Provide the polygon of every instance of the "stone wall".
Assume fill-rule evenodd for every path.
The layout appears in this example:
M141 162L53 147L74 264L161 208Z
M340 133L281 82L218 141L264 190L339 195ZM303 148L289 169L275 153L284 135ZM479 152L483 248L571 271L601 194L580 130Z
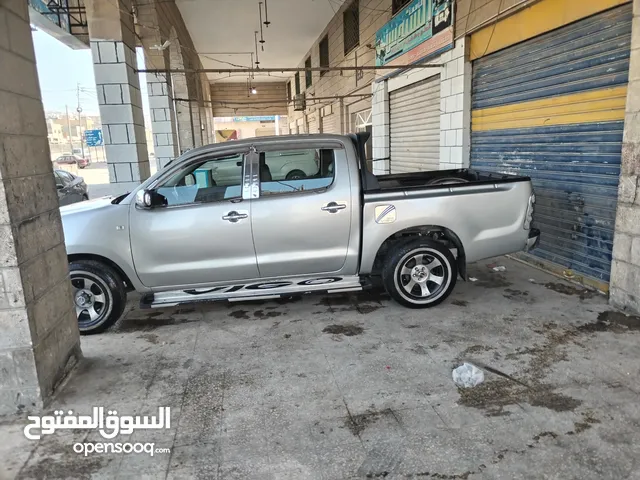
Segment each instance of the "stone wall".
M79 334L68 274L67 259L47 138L47 130L40 94L26 0L6 0L0 4L0 73L0 167L0 332L0 415L41 408L57 385L80 356Z

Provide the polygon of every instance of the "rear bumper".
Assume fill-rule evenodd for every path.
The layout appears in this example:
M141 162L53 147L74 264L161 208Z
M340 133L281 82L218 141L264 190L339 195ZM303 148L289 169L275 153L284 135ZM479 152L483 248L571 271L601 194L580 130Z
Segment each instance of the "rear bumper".
M531 228L529 231L529 235L526 243L525 250L525 251L529 251L534 249L538 246L540 239L540 230L535 228Z

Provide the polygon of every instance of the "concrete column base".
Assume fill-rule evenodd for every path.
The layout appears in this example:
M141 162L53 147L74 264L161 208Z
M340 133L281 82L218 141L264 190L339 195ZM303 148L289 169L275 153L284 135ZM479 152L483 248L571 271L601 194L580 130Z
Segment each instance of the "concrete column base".
M26 0L0 3L0 65L11 67L0 75L0 198L0 415L36 411L42 408L81 356L78 327L68 273L68 265L57 195L47 139L47 131L38 82Z
M618 200L613 251L613 258L610 285L610 301L613 306L634 313L640 313L640 121L640 101L640 43L640 0L634 0L629 72L621 162L621 173L619 181Z

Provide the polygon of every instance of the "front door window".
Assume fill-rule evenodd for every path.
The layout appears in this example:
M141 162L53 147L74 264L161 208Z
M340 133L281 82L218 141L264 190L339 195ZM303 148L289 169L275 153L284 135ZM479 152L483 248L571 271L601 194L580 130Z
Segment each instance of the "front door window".
M178 172L157 188L157 192L166 197L168 206L184 205L198 203L207 203L225 200L242 199L242 179L244 155L239 154L228 157L202 161L191 165L185 169Z

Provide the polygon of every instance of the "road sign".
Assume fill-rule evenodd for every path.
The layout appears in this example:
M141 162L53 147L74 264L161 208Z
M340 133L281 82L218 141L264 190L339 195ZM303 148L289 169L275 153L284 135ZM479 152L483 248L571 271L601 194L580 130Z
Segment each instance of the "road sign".
M102 130L85 130L85 139L87 146L92 146L94 147L103 145L103 139Z

